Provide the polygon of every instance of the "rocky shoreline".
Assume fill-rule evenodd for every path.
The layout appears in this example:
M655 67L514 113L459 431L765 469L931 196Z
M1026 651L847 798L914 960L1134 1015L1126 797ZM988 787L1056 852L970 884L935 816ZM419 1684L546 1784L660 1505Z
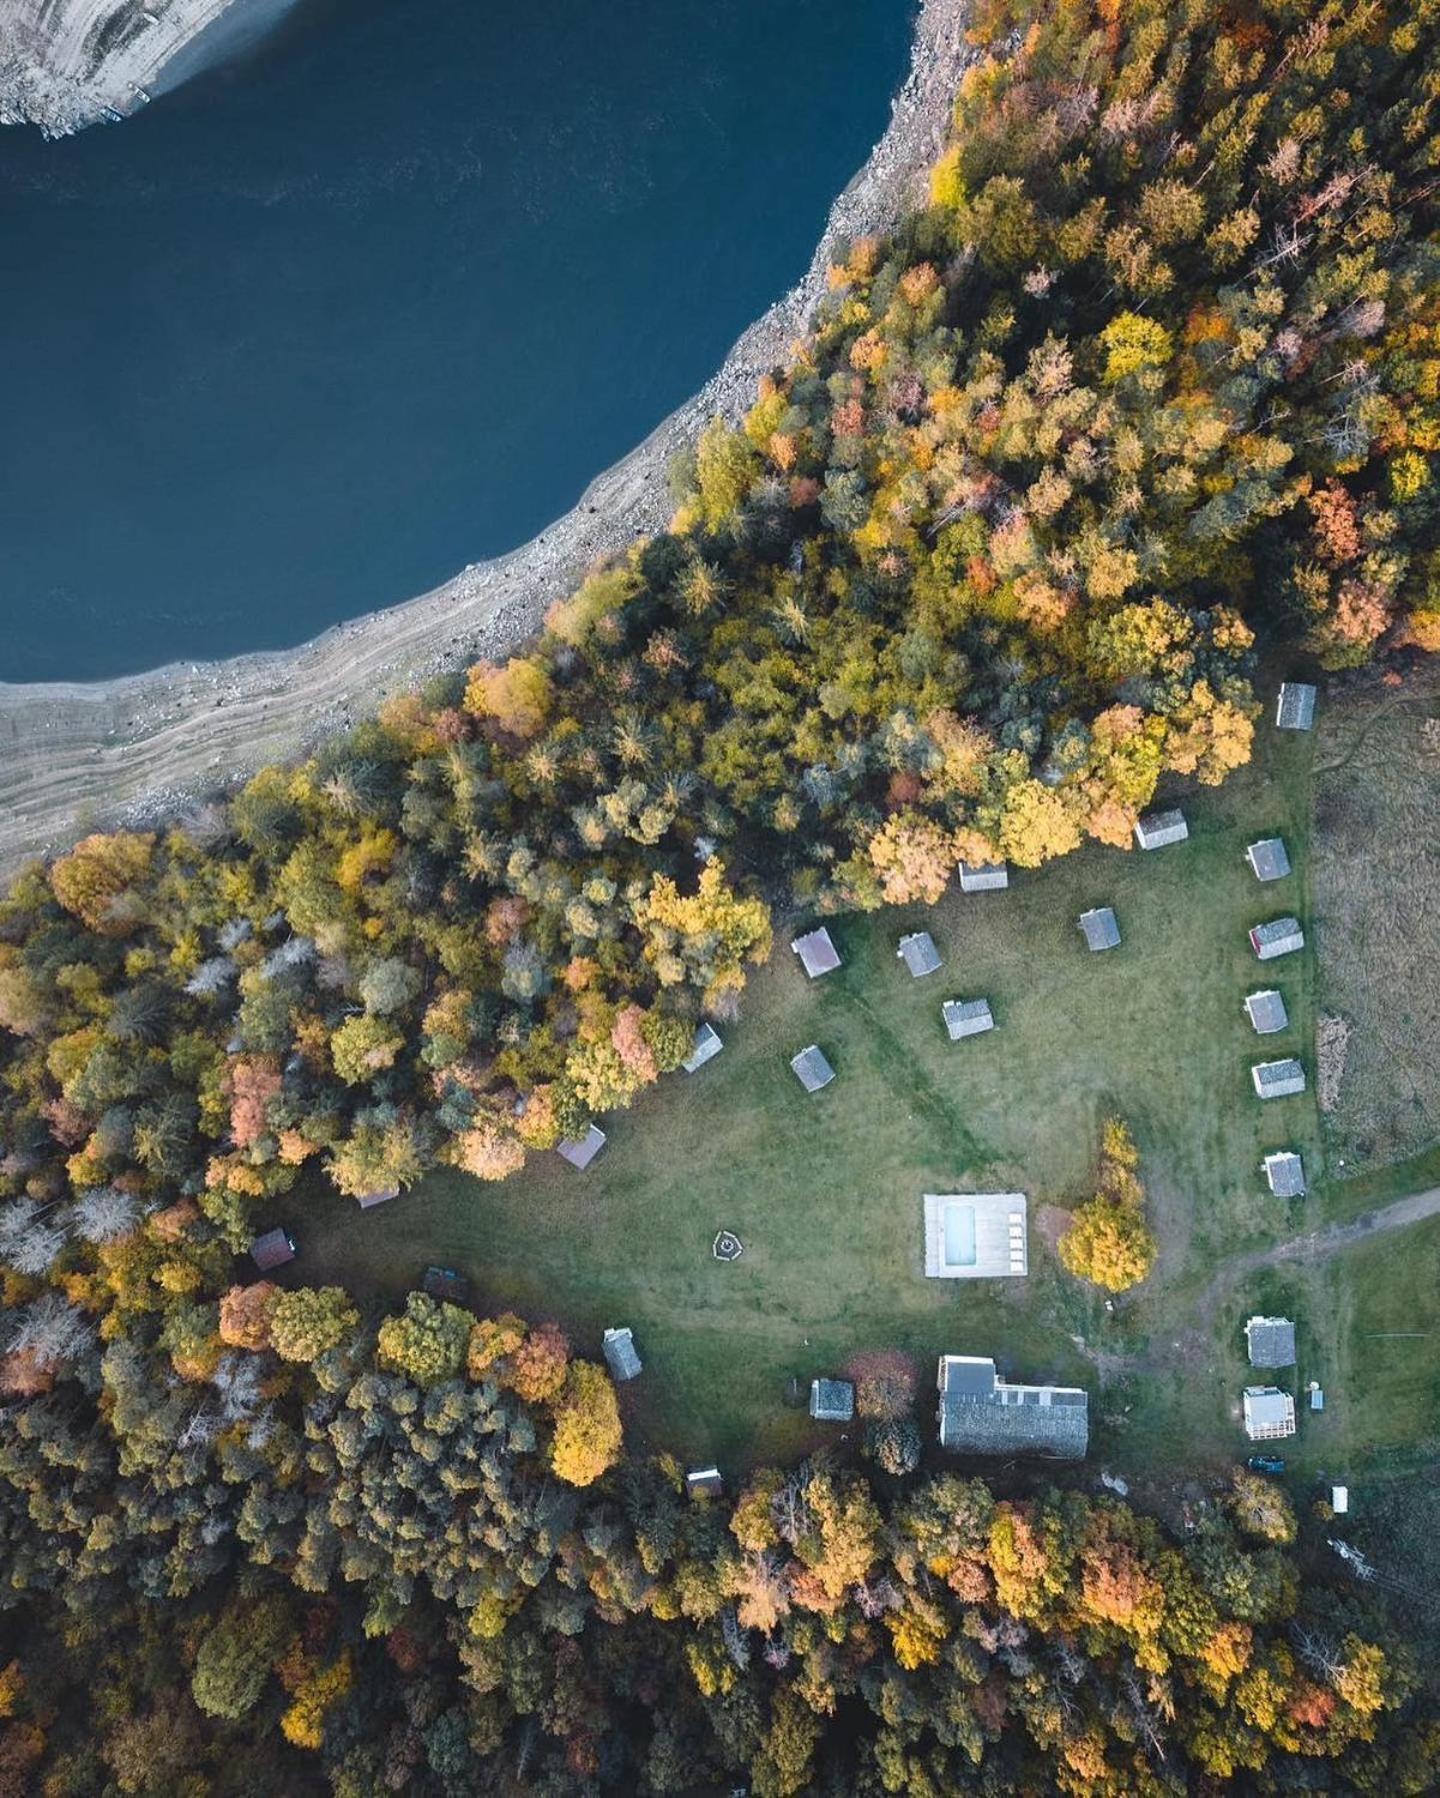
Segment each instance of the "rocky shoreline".
M298 649L203 664L179 664L105 683L0 684L0 871L11 871L29 856L61 847L86 829L151 824L236 783L267 762L294 757L373 710L383 698L444 670L508 651L534 632L549 601L567 592L590 564L664 525L670 510L666 464L716 414L737 420L753 400L757 377L784 360L823 291L835 240L887 229L916 192L943 144L959 79L973 53L965 43L966 0L921 0L909 75L895 98L888 128L866 163L836 201L807 275L740 338L713 379L624 459L592 482L572 511L515 552L471 566L429 594L333 628Z

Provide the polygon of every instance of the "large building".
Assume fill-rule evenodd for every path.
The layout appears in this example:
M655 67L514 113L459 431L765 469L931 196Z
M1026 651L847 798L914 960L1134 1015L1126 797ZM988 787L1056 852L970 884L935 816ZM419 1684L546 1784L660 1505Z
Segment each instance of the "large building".
M1021 1276L1028 1274L1027 1203L1023 1193L925 1195L923 1201L925 1274L933 1278L964 1279Z
M1296 1342L1295 1323L1290 1319L1255 1315L1244 1324L1248 1358L1251 1366L1262 1368L1292 1367L1296 1362Z
M940 1357L937 1378L939 1397L938 1417L940 1446L953 1452L977 1454L1034 1454L1071 1458L1083 1458L1088 1447L1088 1395L1083 1389L1050 1385L1012 1384L1000 1378L993 1358L949 1355Z

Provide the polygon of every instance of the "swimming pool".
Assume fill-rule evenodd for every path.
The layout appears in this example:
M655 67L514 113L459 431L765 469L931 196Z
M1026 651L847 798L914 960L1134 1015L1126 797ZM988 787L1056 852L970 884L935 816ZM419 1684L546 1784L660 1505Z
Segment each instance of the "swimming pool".
M946 1207L944 1218L944 1257L946 1265L951 1267L974 1266L976 1259L976 1223L974 1206L952 1203Z

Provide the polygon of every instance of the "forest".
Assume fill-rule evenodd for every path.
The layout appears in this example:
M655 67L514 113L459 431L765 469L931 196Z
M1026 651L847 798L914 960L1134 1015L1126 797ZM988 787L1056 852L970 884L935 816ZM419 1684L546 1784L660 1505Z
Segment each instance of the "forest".
M716 421L675 468L671 528L588 576L520 655L434 682L323 749L157 831L97 834L19 876L0 905L0 1493L5 1619L0 1792L686 1792L747 1782L754 1793L1164 1793L1196 1789L1424 1791L1440 1751L1433 1692L1373 1600L1308 1559L1283 1499L1244 1477L1175 1531L1124 1506L1041 1485L1010 1496L947 1473L902 1480L826 1462L750 1474L731 1500L692 1504L666 1455L626 1458L610 1382L547 1319L487 1318L420 1296L375 1327L342 1290L246 1282L235 1256L317 1173L349 1197L404 1189L440 1162L496 1181L680 1066L700 1020L733 1018L780 921L939 898L960 859L1037 867L1092 840L1123 847L1160 782L1219 784L1251 755L1259 653L1393 678L1440 644L1440 263L1435 240L1440 46L1434 2L981 0L949 149L893 238L849 244L807 337L763 381L741 429Z

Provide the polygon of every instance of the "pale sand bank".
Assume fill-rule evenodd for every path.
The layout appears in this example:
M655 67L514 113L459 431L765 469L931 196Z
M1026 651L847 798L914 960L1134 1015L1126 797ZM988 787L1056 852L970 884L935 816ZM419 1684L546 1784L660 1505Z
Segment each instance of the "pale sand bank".
M28 856L63 846L87 829L152 823L240 780L268 761L291 758L433 673L506 651L534 632L548 602L568 591L590 563L663 526L671 510L664 475L669 458L717 414L736 420L752 402L758 375L783 362L821 294L834 240L887 229L921 189L926 171L942 147L960 74L973 54L964 43L966 0L922 0L910 73L896 98L887 132L835 205L806 277L742 336L713 380L634 451L592 483L574 509L525 547L472 567L427 595L336 627L295 650L166 668L105 683L0 684L0 872L11 871Z

